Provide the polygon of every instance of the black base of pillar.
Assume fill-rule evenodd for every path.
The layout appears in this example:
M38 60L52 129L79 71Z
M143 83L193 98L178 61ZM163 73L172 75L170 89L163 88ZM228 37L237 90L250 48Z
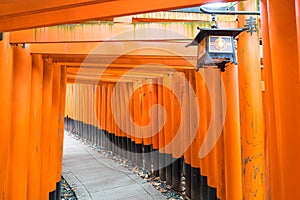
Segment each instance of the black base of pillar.
M107 143L107 150L112 151L113 137L114 136L110 133L107 133L108 138Z
M186 164L185 162L184 166L184 170L185 184L185 192L187 197L191 198L191 166L190 164Z
M173 159L171 154L164 154L166 155L165 159L166 157L166 163L170 165L167 165L166 167L166 182L168 185L172 185L172 162L171 160Z
M61 181L60 181L56 183L56 200L60 200L61 198Z
M137 152L136 148L136 144L132 141L131 142L131 152L133 152L131 155L132 164L135 165L137 164L137 157L136 152Z
M160 178L162 181L166 181L166 171L165 162L166 164L165 158L166 154L160 153L159 154L159 174Z
M180 158L176 159L172 164L172 188L176 191L182 191L181 188L182 188L181 186L181 182L182 166L182 159Z
M100 141L99 145L104 148L105 148L105 140L106 136L105 138L105 132L103 130L99 129L100 130L99 133L100 137Z
M200 169L198 168L193 168L192 166L191 171L191 198L192 200L201 199L201 193L199 187L200 189L200 182L201 184L200 178L201 180L200 175L201 177L200 173Z
M126 147L125 158L129 160L128 161L132 162L131 161L131 152L132 154L131 149L131 142L130 138L125 138L126 143Z
M217 200L216 189L217 188L213 188L208 186L208 200Z
M95 147L98 143L98 131L96 127L94 126L92 126L93 132L93 145L95 145Z
M201 176L200 179L201 184L200 182L200 188L201 198L204 200L209 200L208 193L207 177L205 176Z
M74 125L73 132L74 133L79 136L82 137L81 133L79 132L81 131L80 128L79 123L81 123L77 120L73 120Z
M145 170L151 171L151 157L150 153L151 155L151 150L152 150L150 145L146 145L142 146L144 147L144 152L143 150L144 154L145 166Z
M109 135L107 131L105 130L103 130L103 141L104 139L103 143L103 147L107 150L108 150L109 139Z
M80 122L80 125L78 126L82 127L80 129L80 133L81 137L85 143L87 140L87 138L88 134L87 136L88 130L87 124Z
M151 162L153 166L153 170L152 172L153 176L158 177L159 175L159 152L156 148L155 150L151 144L151 150L152 154L151 158Z
M123 137L121 137L121 155L123 158L127 158L127 152L126 154L127 150L127 138Z
M116 137L114 134L110 134L112 139L111 142L112 142L111 147L111 151L114 153L116 153L116 148L115 148L117 144Z
M56 200L56 191L53 191L49 193L49 200Z
M101 129L97 128L96 130L97 136L97 141L96 145L99 147L102 146L102 133Z
M137 157L137 164L139 167L143 167L143 145L141 144L136 144L136 151L137 155L136 153Z
M114 136L114 145L115 149L114 147L114 153L120 156L121 152L121 148L120 150L121 146L121 142L120 137L119 137L115 135Z
M67 131L69 131L69 122L68 118L69 120L68 116L66 117L64 117L64 129Z

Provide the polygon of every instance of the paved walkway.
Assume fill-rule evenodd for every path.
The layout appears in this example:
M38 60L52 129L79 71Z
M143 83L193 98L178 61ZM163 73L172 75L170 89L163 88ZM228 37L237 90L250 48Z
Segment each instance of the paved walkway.
M105 157L94 149L83 144L79 141L71 136L71 135L65 131L63 164L63 176L74 189L79 200L118 200L130 199L135 200L148 200L156 199L154 200L167 199L151 185L134 173L130 171L111 159Z

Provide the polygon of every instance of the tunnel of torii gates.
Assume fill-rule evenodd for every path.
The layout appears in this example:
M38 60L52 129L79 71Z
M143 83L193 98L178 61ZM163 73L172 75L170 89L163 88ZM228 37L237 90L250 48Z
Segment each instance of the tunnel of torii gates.
M149 1L127 0L105 1L79 0L43 1L31 0L26 1L16 0L12 1L0 1L0 32L4 32L0 46L0 198L17 200L28 199L58 199L62 166L64 128L83 139L106 148L129 159L133 163L152 171L176 190L180 189L180 177L184 173L186 194L192 199L270 199L287 200L300 198L300 154L300 102L299 62L300 54L300 0L262 0L260 5L261 15L257 19L259 27L255 33L244 32L238 36L237 49L238 65L229 65L224 72L214 68L195 70L197 59L197 47L184 48L198 32L196 27L209 26L210 16L198 13L167 12L174 9L201 5L214 0L183 0ZM224 28L243 27L248 16L216 16L220 26ZM257 0L239 1L238 10L257 11ZM259 47L261 37L263 54Z

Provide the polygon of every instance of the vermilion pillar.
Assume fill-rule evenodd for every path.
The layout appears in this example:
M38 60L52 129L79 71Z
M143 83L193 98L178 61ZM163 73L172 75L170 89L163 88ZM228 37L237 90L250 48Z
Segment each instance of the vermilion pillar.
M49 170L50 148L50 144L51 124L52 102L52 94L53 72L53 68L51 64L51 59L47 59L45 60L44 60L43 83L43 96L42 121L41 144L41 152L43 156L42 155L41 168L41 199L48 199L49 197Z
M49 137L50 139L50 146L49 151L50 149L49 170L49 188L51 193L50 194L50 199L55 199L56 195L57 171L57 162L58 162L57 158L58 146L59 124L59 115L60 93L61 73L61 69L59 64L53 63L48 63L53 66L53 72L52 99L51 120L49 124L51 124L51 132Z
M241 151L240 128L240 124L238 123L240 119L239 99L238 86L238 71L237 66L233 65L227 67L225 73L222 73L222 75L225 91L226 112L224 128L223 129L224 144L225 176L226 199L234 200L238 200L242 199L242 170Z
M57 200L59 196L60 198L60 188L61 184L60 183L62 172L62 162L63 150L64 130L64 123L65 103L66 96L67 80L67 67L65 66L61 66L61 73L60 88L60 92L59 113L58 120L59 124L58 133L58 143L57 162L57 174L56 179L57 183L56 187L57 195L56 193Z
M20 46L16 47L13 47L13 79L12 88L11 111L11 134L9 142L9 158L8 167L9 171L8 176L8 189L7 191L8 199L19 199L17 200L27 199L27 186L28 156L29 126L30 118L31 74L31 57L28 48L23 48Z
M297 21L296 20L297 28L297 32L298 46L298 50L300 47L300 0L295 0L296 17ZM298 51L298 59L300 59L300 51ZM299 67L300 69L300 64Z
M272 74L271 49L270 44L268 14L268 0L262 0L261 3L262 25L263 57L263 61L264 69L263 67L265 84L264 109L264 117L266 133L266 164L267 162L266 169L268 173L268 178L266 184L268 192L268 197L274 199L283 199L277 194L282 194L282 190L281 184L282 184L280 172L279 165L281 158L280 150L278 144L278 136L276 133L275 115L274 96L273 79Z
M281 175L281 196L277 198L278 194L271 192L271 198L286 199L300 199L300 194L299 185L300 175L299 171L300 167L299 147L300 145L300 103L300 88L299 51L297 34L297 26L299 26L299 17L296 10L299 10L299 1L285 1L275 0L273 1L268 1L268 15L272 69L272 73L274 92L274 97L276 132L278 140L278 144L270 144L269 149L277 149L279 155L277 159L281 159L279 168L281 172L277 175ZM271 188L274 186L273 182L271 182ZM276 160L272 160L271 163L276 162ZM277 192L272 189L271 191Z
M28 171L28 190L27 194L29 199L40 199L40 185L41 163L41 136L42 130L41 132L42 116L42 106L43 72L43 64L42 55L38 54L32 55L32 69L31 92L30 115L30 128L29 139L30 137L29 145L29 149L28 160L29 164Z
M247 32L244 32L239 35L238 42L238 68L239 90L241 130L242 158L242 166L243 198L248 199L265 199L266 196L265 191L265 164L264 141L263 112L262 101L261 76L259 47L259 30L251 34ZM239 10L257 10L257 0L250 0L248 1L239 2ZM239 27L244 27L246 22L245 20L250 18L250 16L239 16Z
M9 43L9 33L4 33L2 42L0 40L0 89L1 93L0 98L0 108L1 112L0 119L0 195L2 199L7 199L7 176L8 170L7 166L8 162L8 152L10 135L11 125L10 127L11 113L11 102L12 80L12 49Z

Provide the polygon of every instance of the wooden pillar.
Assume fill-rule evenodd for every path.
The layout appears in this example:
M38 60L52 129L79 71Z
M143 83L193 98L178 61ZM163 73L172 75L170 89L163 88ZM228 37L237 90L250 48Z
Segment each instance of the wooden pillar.
M263 112L262 105L261 73L260 67L259 30L251 34L245 31L239 35L238 44L238 63L239 93L240 107L242 154L242 164L243 172L242 176L243 188L243 198L250 199L265 199L266 196L265 191L265 164L264 141ZM248 1L239 3L239 10L257 10L257 0L250 0ZM250 16L239 16L239 27L244 27L246 20ZM258 21L257 17L255 17L257 22Z
M198 74L197 72L196 74L197 84L197 94L199 105L200 112L199 135L200 143L202 146L205 135L207 134L209 122L209 112L211 105L210 99L207 97L210 97L207 86L205 81L204 72L207 69L201 69ZM204 158L200 159L200 186L201 198L205 199L208 198L208 191L207 178L209 169L208 162L208 156L204 157Z
M222 119L225 117L223 113L224 110L226 105L223 101L223 96L225 92L222 87L223 81L221 77L223 72L221 72L218 70L214 70L213 74L214 76L215 90L214 88L215 96L215 106L213 109L214 114L216 118L214 127L215 131L215 136L217 141L215 147L214 146L215 152L215 156L214 160L215 164L216 182L216 195L218 199L225 199L225 172L224 147L224 134L223 130L218 130L218 125L222 124L224 126L222 123L223 121ZM229 95L231 95L230 92Z
M58 145L59 123L59 115L60 93L61 71L60 65L55 63L52 63L53 67L53 71L52 100L52 107L51 120L50 125L51 123L50 144L50 161L49 166L50 168L49 173L50 177L49 188L51 193L50 194L50 199L54 199L56 198L57 168L57 161L58 163L57 157Z
M11 103L12 81L12 48L9 44L9 33L3 33L3 39L0 43L0 92L1 90L0 98L0 108L1 112L0 119L0 197L7 200L7 188L8 158L8 152L11 129L10 123L11 121Z
M29 148L28 160L29 164L28 171L28 186L27 199L40 199L40 186L41 164L41 136L42 114L43 80L43 60L41 54L33 54L32 57L32 69L31 88L31 92L30 115L30 133L29 137L30 139L29 144L30 150Z
M134 91L133 86L134 86L134 82L130 82L128 85L126 93L128 98L130 98L128 105L129 110L129 114L130 114L132 120L134 120L134 93L131 93ZM135 148L135 144L134 146L135 140L135 126L132 124L130 124L129 128L130 146L131 152L134 152ZM129 154L129 160L132 162L130 163L135 163L136 159L134 158L136 158L135 154L131 153L133 154Z
M101 124L101 129L103 130L107 130L106 121L107 110L106 108L107 104L106 96L107 88L107 84L102 84L101 87L101 114L100 112L101 116L100 122Z
M164 149L166 144L165 139L165 130L164 132L165 126L159 131L158 135L159 141L159 175L161 180L165 181L166 180L166 176L165 159L165 149ZM159 77L161 78L158 78L157 98L157 102L158 104L163 106L164 99L163 98L163 77ZM163 113L158 112L158 123L161 123L163 120Z
M62 170L62 163L63 151L64 131L64 122L65 102L66 97L67 77L67 67L65 66L61 66L61 75L60 86L59 112L58 120L59 124L58 129L58 142L57 161L57 167L56 184L56 193L57 191L56 198L58 200L60 197L61 180Z
M163 91L163 107L165 108L166 114L166 121L164 127L165 147L167 146L169 148L165 148L165 152L166 172L166 183L170 185L172 184L172 169L171 162L170 162L172 158L172 146L168 146L169 145L172 140L172 120L171 101L171 90L167 87L166 86L170 87L172 82L173 76L172 74L168 74L163 77L163 86L164 84Z
M179 72L175 72L172 79L171 86L171 96L170 94L171 102L172 124L171 128L172 138L172 159L173 159L171 167L172 167L172 188L177 191L180 191L182 187L181 183L182 165L183 148L183 144L182 142L184 138L182 129L183 121L181 118L183 114L182 113L182 100L183 96L182 92L183 86L182 88L183 82L183 77ZM177 140L179 142L174 142Z
M50 180L49 174L49 170L50 148L50 144L51 124L52 102L52 95L53 73L53 68L52 64L51 59L47 59L45 60L44 60L43 83L43 95L42 122L41 145L41 152L42 156L41 167L41 199L48 199L49 197L49 178Z
M297 32L298 46L298 59L300 59L300 50L299 52L300 44L300 0L295 0L296 17ZM300 69L300 64L299 67Z
M11 107L11 133L9 151L9 158L8 167L9 171L8 176L8 199L19 199L17 200L27 199L27 183L28 161L29 127L30 117L31 73L31 57L28 48L23 48L20 46L16 47L13 47L13 75Z
M79 134L78 127L78 114L80 107L78 104L79 100L78 95L79 91L78 87L79 88L77 83L74 83L73 86L73 91L71 97L72 101L72 105L71 109L73 112L73 127L74 125L72 132L74 134Z
M154 152L152 152L153 157L151 157L153 165L153 175L155 176L159 176L159 130L152 138L152 151L156 151ZM151 106L158 104L158 84L157 86L158 80L156 79L154 79L152 84L151 85L150 93L152 105ZM158 124L159 124L158 120L159 120L158 112L159 111L155 112L156 117L152 118L152 130L158 130Z
M299 182L300 176L299 170L300 166L299 150L300 142L300 119L299 115L300 111L300 77L299 66L300 62L299 57L299 51L297 34L297 25L299 28L299 16L296 10L299 10L299 1L283 1L275 0L273 1L268 1L268 19L271 56L272 72L265 72L268 73L272 73L274 94L275 120L276 126L277 144L270 144L269 149L277 149L278 156L270 161L271 164L279 161L279 168L281 172L277 175L281 177L281 195L280 197L272 191L276 192L273 188L275 183L271 182L271 198L286 199L295 199L300 198Z
M128 130L129 125L127 119L126 119L129 113L128 111L129 110L125 108L129 106L128 104L120 104L121 107L120 112L120 120L122 121L120 129L121 128L123 128L119 131L121 131L121 149L122 147L121 155L125 158L127 158L128 147L127 136L126 131L121 130L123 129ZM126 83L124 82L120 84L120 102L126 102L127 98L126 87Z
M234 200L238 200L242 199L242 170L241 151L240 124L238 123L240 119L238 84L238 71L237 66L233 65L227 67L225 73L222 73L222 76L225 90L226 112L225 122L223 130L224 143L225 169L225 184L226 190L225 194L227 199Z
M197 82L195 73L198 73L193 70L189 70L189 85L190 83L189 92L189 97L190 101L189 105L190 109L189 115L190 121L189 120L190 129L189 127L190 133L190 137L193 137L194 130L198 132L195 134L194 138L190 138L192 142L190 145L191 149L191 199L201 199L200 194L201 196L200 189L200 160L199 156L200 146L200 134L199 130L197 131L197 127L200 122L196 115L199 114L192 111L197 108L195 108L195 104L193 102L194 95L197 94ZM201 109L200 111L200 119L201 117Z
M210 120L208 114L209 107L211 107L211 105L210 98L208 101L208 96L210 97L207 89L204 75L205 75L203 70L207 70L202 68L200 72L196 74L197 82L198 93L197 93L199 105L200 113L200 125L199 123L200 138L201 138L200 142L201 146L204 138L207 133L208 129L209 121ZM208 174L208 167L206 164L207 156L204 158L200 159L200 163L201 175L203 176L207 176Z
M210 103L207 109L207 113L206 113L208 121L208 130L204 133L205 137L208 137L210 127L213 131L210 133L213 140L211 141L217 141L217 128L218 118L217 114L221 111L220 104L218 106L218 102L216 99L218 95L218 87L217 81L219 81L216 76L216 73L220 73L217 69L210 68L204 69L204 76L206 80L206 83L207 87L214 88L209 90L205 97L207 98L205 101ZM216 174L217 166L217 147L216 149L217 142L215 145L207 155L204 159L205 163L207 166L207 176L208 194L208 198L212 199L216 198L217 178L217 172ZM203 149L203 145L206 145L202 143L201 149ZM205 140L207 138L204 138L204 142ZM211 121L213 121L212 125ZM205 115L204 112L203 115Z
M183 109L184 128L185 133L186 131L185 137L183 142L185 147L189 147L185 150L184 155L184 163L185 189L186 194L190 199L191 195L191 159L192 161L191 154L191 148L190 139L191 141L190 126L190 89L188 84L184 84L184 89L183 93L184 93L183 97L183 101L182 105ZM189 80L189 70L185 70L185 78L188 82Z
M264 118L265 122L266 142L265 146L266 152L266 170L268 170L266 185L268 193L268 198L277 199L281 199L281 196L276 194L282 194L281 179L280 171L279 166L280 156L278 146L278 137L276 131L275 116L274 93L272 72L271 49L270 44L269 27L268 4L269 4L268 0L261 0L262 25L263 59L263 71L265 84L265 88L264 109Z
M101 86L97 85L95 87L95 103L94 105L96 118L95 121L96 119L97 134L99 134L98 136L97 145L100 145L101 147L101 140L102 142L101 138L102 132L100 132L100 118L101 120L100 112L101 114L100 106L101 102L100 100Z
M145 168L146 170L151 171L151 158L150 154L152 142L151 129L151 123L153 123L149 116L149 110L151 105L151 99L149 90L149 86L151 82L151 81L147 80L149 81L145 82L141 89L142 95L141 99L142 103L141 119L141 123L143 131L143 142L144 156L143 154Z

